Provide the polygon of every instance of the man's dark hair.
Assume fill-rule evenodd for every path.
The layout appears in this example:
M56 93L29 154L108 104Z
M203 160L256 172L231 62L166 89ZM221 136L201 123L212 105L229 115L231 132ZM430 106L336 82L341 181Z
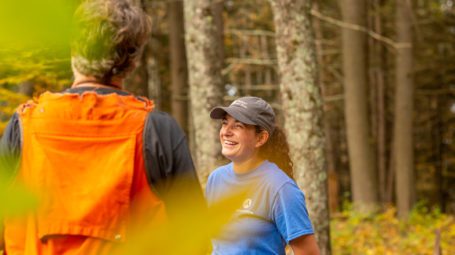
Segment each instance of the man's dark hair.
M71 51L73 66L79 73L97 78L100 82L109 83L113 77L117 77L124 78L135 66L135 62L141 54L142 50L148 39L150 31L151 25L150 19L140 7L136 6L129 0L87 0L82 2L76 11L74 17L74 30L71 45Z

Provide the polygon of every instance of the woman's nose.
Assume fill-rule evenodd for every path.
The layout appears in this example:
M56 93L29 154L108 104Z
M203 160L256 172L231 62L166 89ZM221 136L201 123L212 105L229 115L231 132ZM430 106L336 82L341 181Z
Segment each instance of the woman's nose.
M226 135L227 136L232 134L231 129L227 124L225 127L224 125L221 129L221 133L222 135Z

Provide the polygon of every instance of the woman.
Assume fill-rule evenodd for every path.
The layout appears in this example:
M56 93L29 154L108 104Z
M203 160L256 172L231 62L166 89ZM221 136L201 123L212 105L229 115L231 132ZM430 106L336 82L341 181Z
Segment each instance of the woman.
M270 105L259 97L243 97L236 100L228 107L215 107L210 114L211 119L222 119L219 136L222 147L222 154L232 162L220 167L209 176L206 191L209 206L236 190L249 189L248 197L243 203L242 208L237 210L231 223L227 226L222 234L213 240L213 254L285 254L285 247L288 243L292 248L295 254L319 254L311 223L307 211L303 194L292 179L292 162L289 156L289 149L284 132L275 125L275 115Z

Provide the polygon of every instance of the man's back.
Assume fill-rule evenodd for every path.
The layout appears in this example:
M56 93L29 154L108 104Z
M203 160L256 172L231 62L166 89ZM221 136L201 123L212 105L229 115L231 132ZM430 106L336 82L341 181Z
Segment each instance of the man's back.
M145 174L142 152L142 144L143 130L147 115L152 109L152 103L144 99L140 101L132 96L119 96L115 94L100 96L93 92L87 92L81 95L76 94L44 93L37 104L29 103L18 109L22 133L22 153L19 178L40 197L42 202L37 213L24 224L6 221L5 237L6 249L9 254L30 254L40 250L44 254L55 254L55 245L64 240L67 246L71 247L72 240L53 237L60 236L75 236L78 243L86 236L85 244L76 248L79 254L99 254L98 249L102 248L98 239L114 242L124 241L127 235L128 219L132 205L137 195L135 191L149 192L147 201L142 201L151 207L150 215L164 218L164 205L150 190L146 181L138 182L141 176ZM14 244L14 240L25 240L25 245ZM146 194L141 194L142 199Z
M44 94L37 105L28 104L20 109L19 118L20 128L8 127L4 142L17 145L17 141L12 141L6 138L19 136L7 133L21 131L22 148L20 178L41 195L44 201L36 215L20 222L6 221L5 241L7 254L110 254L117 243L122 243L128 239L128 228L132 227L131 219L137 224L142 223L142 218L146 217L148 224L152 221L162 221L165 217L164 202L158 197L165 194L167 186L177 177L191 178L194 190L199 188L193 165L182 133L173 119L165 115L158 118L152 117L150 101L111 89L76 88L66 91L70 93ZM164 164L160 161L164 157L171 159ZM162 129L159 125L165 125L167 129Z

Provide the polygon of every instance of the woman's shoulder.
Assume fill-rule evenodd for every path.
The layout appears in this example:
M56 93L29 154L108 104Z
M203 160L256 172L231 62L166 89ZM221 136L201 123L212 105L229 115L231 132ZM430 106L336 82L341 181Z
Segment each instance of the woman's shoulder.
M266 171L264 171L264 177L267 181L266 182L270 187L277 191L283 186L283 185L288 184L294 185L295 183L293 179L291 178L273 162L266 161L264 165Z
M269 161L265 161L263 166L266 170L267 176L281 182L284 182L292 180L287 174L274 163Z
M216 178L218 178L222 176L224 176L228 174L231 168L232 163L231 163L224 165L220 166L211 172L208 178L209 178L209 180Z
M230 164L229 164L218 167L213 171L212 171L209 176L206 185L206 196L209 203L214 201L217 200L217 197L225 185L225 181L229 175L230 169L231 168Z

